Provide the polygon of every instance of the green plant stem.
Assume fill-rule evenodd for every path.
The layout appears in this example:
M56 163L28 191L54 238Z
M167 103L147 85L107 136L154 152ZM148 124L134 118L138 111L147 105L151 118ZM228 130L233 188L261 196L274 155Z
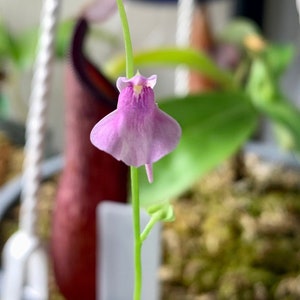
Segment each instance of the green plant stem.
M147 224L140 236L141 241L143 242L148 236L154 226L157 222L161 220L161 214L158 213L158 214L153 215Z
M140 236L140 212L139 193L138 172L137 168L130 166L131 178L132 205L133 213L133 220L134 242L134 267L135 271L134 278L134 300L141 300L142 280L142 273L141 254L142 242ZM134 66L132 46L129 27L125 9L122 0L116 0L117 4L122 25L123 34L125 47L126 65L126 77L130 78L134 76Z
M141 295L142 281L142 274L141 253L142 241L140 235L140 210L139 195L138 174L138 170L134 167L130 167L131 175L131 183L132 199L133 217L134 239L134 265L135 269L134 286L134 300L140 300Z
M142 247L142 243L140 235L141 234L140 215L140 205L138 169L134 167L130 167L131 182L132 204L133 229L134 237L134 289L133 300L141 300L142 284L142 262L141 257ZM130 78L134 76L134 67L132 47L129 28L125 9L122 0L116 0L118 6L123 32L125 46L126 66L126 77Z
M132 45L129 27L125 9L122 0L116 0L121 21L122 25L123 35L125 47L126 65L126 78L130 78L134 76L134 63Z

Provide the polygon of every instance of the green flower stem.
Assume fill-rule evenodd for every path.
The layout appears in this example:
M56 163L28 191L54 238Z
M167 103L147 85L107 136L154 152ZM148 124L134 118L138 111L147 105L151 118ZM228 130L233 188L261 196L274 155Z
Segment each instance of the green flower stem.
M132 199L133 217L134 239L134 265L135 269L134 288L134 300L140 300L141 296L142 280L142 274L141 253L142 241L140 237L140 209L139 196L138 173L138 169L134 167L130 167L131 175L131 183Z
M122 0L116 0L122 25L123 35L125 47L126 65L126 78L130 78L134 76L134 63L132 45L129 27L126 12Z
M162 213L158 213L153 215L147 224L140 236L141 242L144 242L145 240L148 236L154 226L157 222L161 220Z
M140 212L139 193L138 172L137 168L130 166L131 178L132 205L133 213L133 220L134 242L134 266L135 270L134 281L134 300L141 300L142 280L142 273L141 254L142 242L140 236ZM134 64L132 46L129 27L125 9L122 0L116 0L117 4L122 25L123 34L125 47L126 65L126 77L130 78L134 76Z

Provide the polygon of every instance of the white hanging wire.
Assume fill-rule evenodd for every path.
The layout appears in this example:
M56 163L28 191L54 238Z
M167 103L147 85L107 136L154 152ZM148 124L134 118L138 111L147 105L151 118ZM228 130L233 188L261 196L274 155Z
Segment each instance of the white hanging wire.
M299 23L300 25L300 0L296 0L296 6L298 13Z
M21 229L29 233L35 233L35 224L37 216L36 212L37 202L37 194L40 182L41 172L41 164L43 157L43 149L45 137L46 121L46 114L48 105L49 91L52 71L55 33L60 1L56 0L45 0L41 20L41 28L40 37L34 75L32 81L32 89L30 97L30 103L26 127L26 143L25 150L23 186L21 197L22 202L21 211L21 220L20 225Z
M26 141L22 183L21 200L20 223L19 229L6 243L3 253L3 276L1 294L1 299L18 300L25 299L45 300L48 298L47 259L46 253L42 246L36 233L37 207L38 202L37 195L40 183L43 154L43 146L45 137L46 121L46 115L52 70L52 62L54 54L54 42L56 30L60 0L44 0L41 16L40 33L37 56L31 90L30 100L26 128Z
M176 45L179 47L187 47L190 45L190 41L192 28L192 23L194 7L195 7L194 0L178 0L177 17ZM175 71L175 94L185 96L189 91L189 73L188 69L184 66L178 66Z

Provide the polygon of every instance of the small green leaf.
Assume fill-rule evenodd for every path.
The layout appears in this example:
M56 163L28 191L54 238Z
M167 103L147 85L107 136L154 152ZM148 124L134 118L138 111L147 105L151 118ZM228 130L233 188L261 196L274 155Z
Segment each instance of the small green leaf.
M175 118L180 124L182 128L182 138L176 150L158 162L154 164L154 183L148 184L144 171L141 167L141 197L142 205L147 207L170 199L185 191L198 179L207 172L218 165L241 147L255 128L257 121L257 115L250 102L244 93L231 93L213 93L189 96L185 98L168 100L160 104L161 108Z
M18 39L19 57L19 58L17 62L17 66L21 69L26 69L32 66L34 62L37 53L37 49L38 33L39 31L37 27L34 27L21 34Z
M61 59L66 57L67 52L70 46L70 43L75 22L73 20L67 19L69 20L65 20L58 25L56 38L55 43L55 49L56 57Z
M300 110L287 100L281 98L271 103L260 105L256 108L269 117L274 127L279 143L284 149L289 150L293 150L300 153Z
M295 52L295 48L291 45L279 45L269 44L265 49L262 54L262 55L269 67L271 71L274 78L279 79L293 59Z
M2 63L5 61L10 61L14 63L14 64L18 61L19 57L19 53L18 44L16 39L5 24L0 19L0 62Z
M175 220L175 216L174 211L172 204L168 201L166 201L166 202L153 205L147 208L147 212L153 217L157 220L167 222L171 222Z
M167 48L161 49L161 48L135 54L134 61L136 68L139 68L143 66L156 65L164 66L169 65L173 66L184 65L206 76L226 88L231 88L234 86L233 79L231 74L219 68L205 53L188 48ZM109 62L106 67L106 73L113 77L116 77L123 73L125 69L125 57L121 57Z
M251 66L249 76L246 87L246 89L255 104L259 105L261 103L269 103L275 100L280 92L279 91L279 87L276 81L273 77L271 72L266 62L260 58L253 59Z

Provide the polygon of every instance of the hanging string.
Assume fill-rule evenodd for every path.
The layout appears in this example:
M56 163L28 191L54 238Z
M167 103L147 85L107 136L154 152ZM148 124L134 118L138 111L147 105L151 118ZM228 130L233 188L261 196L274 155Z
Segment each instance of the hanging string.
M177 19L176 45L179 47L188 47L190 44L191 31L193 15L194 5L194 0L178 0ZM184 66L178 66L175 72L175 93L183 96L187 94L189 90L189 73L188 69Z
M58 16L58 12L60 4L60 0L45 0L44 2L41 19L40 37L38 47L38 52L32 84L26 128L26 139L24 165L23 167L24 173L22 186L21 201L20 228L30 234L35 234L35 225L37 218L37 195L41 177L41 164L43 157L43 149L45 137L46 121L46 111L47 111L50 82L53 64L52 62L53 58L55 33Z
M296 0L296 5L298 13L299 22L300 24L300 0Z

